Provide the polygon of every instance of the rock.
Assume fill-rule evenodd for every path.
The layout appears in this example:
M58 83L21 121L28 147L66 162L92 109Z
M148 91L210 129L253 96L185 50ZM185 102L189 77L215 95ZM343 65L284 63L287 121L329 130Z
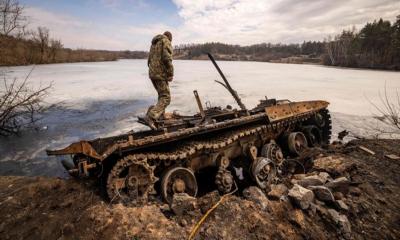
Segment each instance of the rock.
M346 239L350 239L351 227L351 225L348 219L345 215L339 214L336 210L332 209L328 209L328 214L333 222L337 224L340 227L341 231Z
M335 199L332 193L327 187L323 186L311 186L307 188L311 190L314 192L314 193L317 199L318 199L325 202L334 202L335 200Z
M253 186L246 188L243 192L244 197L249 200L254 202L258 205L264 210L267 208L269 201L262 190L260 188Z
M185 193L176 193L178 194L174 194L172 203L171 204L171 209L176 215L180 216L185 213L192 210L196 209L197 205L196 202L196 198L192 197Z
M288 196L291 198L294 203L302 209L307 209L310 205L310 204L314 199L314 195L312 191L305 188L297 184L295 185L294 185L292 189L290 189Z
M271 186L271 190L272 191L268 192L268 197L272 199L277 200L281 198L283 196L287 194L288 190L288 188L283 184L276 184L278 185L272 184Z
M328 181L332 180L331 175L330 177L329 173L325 172L321 172L317 175L324 181L324 184Z
M294 185L298 183L299 180L295 179L292 179L291 178L290 183Z
M343 200L338 200L334 203L337 203L335 204L337 208L343 210L348 211L349 209L349 207L345 204Z
M292 178L297 180L301 180L305 178L306 176L306 174L295 174L295 176L294 174Z
M333 191L338 191L344 193L342 194L347 194L349 189L350 181L345 177L340 177L333 180L334 181L329 182L326 184L324 185Z
M316 214L317 210L317 205L313 203L310 203L309 211L310 209L310 211L313 215Z
M338 200L340 200L344 198L344 195L340 192L334 192L333 194L335 199Z
M297 184L302 186L303 187L307 188L309 186L316 186L323 185L325 183L323 179L320 176L316 175L306 176L305 178L298 181Z

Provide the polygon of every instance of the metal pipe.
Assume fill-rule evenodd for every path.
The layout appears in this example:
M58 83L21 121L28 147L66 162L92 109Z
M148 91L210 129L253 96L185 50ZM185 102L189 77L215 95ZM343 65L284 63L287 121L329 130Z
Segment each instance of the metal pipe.
M223 73L217 64L215 60L211 54L209 53L207 53L208 56L219 73L225 83L225 84L222 83L218 81L215 82L217 82L224 86L231 94L239 106L242 110L247 110L245 106L242 102L236 91L231 87L228 81Z

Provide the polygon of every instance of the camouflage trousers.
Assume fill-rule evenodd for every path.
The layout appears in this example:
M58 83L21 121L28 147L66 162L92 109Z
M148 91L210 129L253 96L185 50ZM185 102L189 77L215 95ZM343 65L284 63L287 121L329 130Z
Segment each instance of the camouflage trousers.
M165 80L151 79L152 83L158 94L158 100L155 106L150 106L147 112L147 116L155 120L159 119L164 113L166 108L170 103L171 99L169 86L167 81Z

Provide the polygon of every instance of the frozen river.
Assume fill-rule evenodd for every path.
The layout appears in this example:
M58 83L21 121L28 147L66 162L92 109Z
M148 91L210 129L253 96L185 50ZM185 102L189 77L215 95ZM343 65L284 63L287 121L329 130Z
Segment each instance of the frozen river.
M31 85L37 86L53 82L53 88L46 101L50 104L57 104L57 107L46 113L39 125L39 131L24 132L21 136L0 139L0 175L41 175L64 176L63 170L58 160L46 156L45 149L65 146L74 141L112 135L145 128L136 122L136 116L143 114L149 105L156 101L156 93L147 77L147 66L145 60L122 60L115 62L84 63L39 65L35 67L30 78ZM375 120L370 116L377 112L369 101L379 103L379 92L383 92L386 85L390 99L395 99L396 90L400 91L400 72L380 71L335 68L313 65L303 65L250 62L218 62L233 87L240 93L245 105L250 108L256 105L259 99L266 97L295 100L326 100L331 102L330 109L333 115L334 133L347 128L356 134L369 134L368 129L376 124ZM209 101L213 106L230 104L236 106L228 92L213 80L221 79L210 61L174 61L175 69L175 77L171 85L172 101L168 111L177 110L181 113L193 113L198 109L192 91L196 88L204 102ZM0 68L1 71L8 71L7 76L22 79L32 67L18 67Z

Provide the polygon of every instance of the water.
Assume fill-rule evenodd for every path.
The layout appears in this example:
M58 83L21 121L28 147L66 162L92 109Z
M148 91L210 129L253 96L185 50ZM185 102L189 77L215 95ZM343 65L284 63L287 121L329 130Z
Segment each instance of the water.
M123 133L133 129L138 130L147 128L135 122L137 116L144 113L149 105L156 101L156 93L147 77L147 65L145 60L123 60L115 62L58 64L37 65L30 76L30 82L34 88L52 82L53 87L46 102L57 106L44 115L38 126L38 131L28 131L19 136L0 139L0 175L35 175L66 176L57 158L46 156L45 149L63 147L74 141L82 139L89 139ZM367 134L369 129L376 127L376 121L370 116L377 112L370 102L380 103L379 92L383 93L385 85L392 100L396 100L396 92L400 87L400 72L394 72L336 68L312 65L277 64L254 62L218 62L233 86L240 94L245 105L249 107L255 106L259 100L265 97L295 100L329 100L334 123L333 129L335 133L344 129L350 130L356 134ZM174 61L175 77L171 85L172 102L167 111L177 110L182 114L196 113L197 107L192 91L196 88L204 102L208 101L213 105L236 105L227 91L213 80L221 79L210 61ZM30 71L30 66L18 67L0 68L8 77L21 79Z

